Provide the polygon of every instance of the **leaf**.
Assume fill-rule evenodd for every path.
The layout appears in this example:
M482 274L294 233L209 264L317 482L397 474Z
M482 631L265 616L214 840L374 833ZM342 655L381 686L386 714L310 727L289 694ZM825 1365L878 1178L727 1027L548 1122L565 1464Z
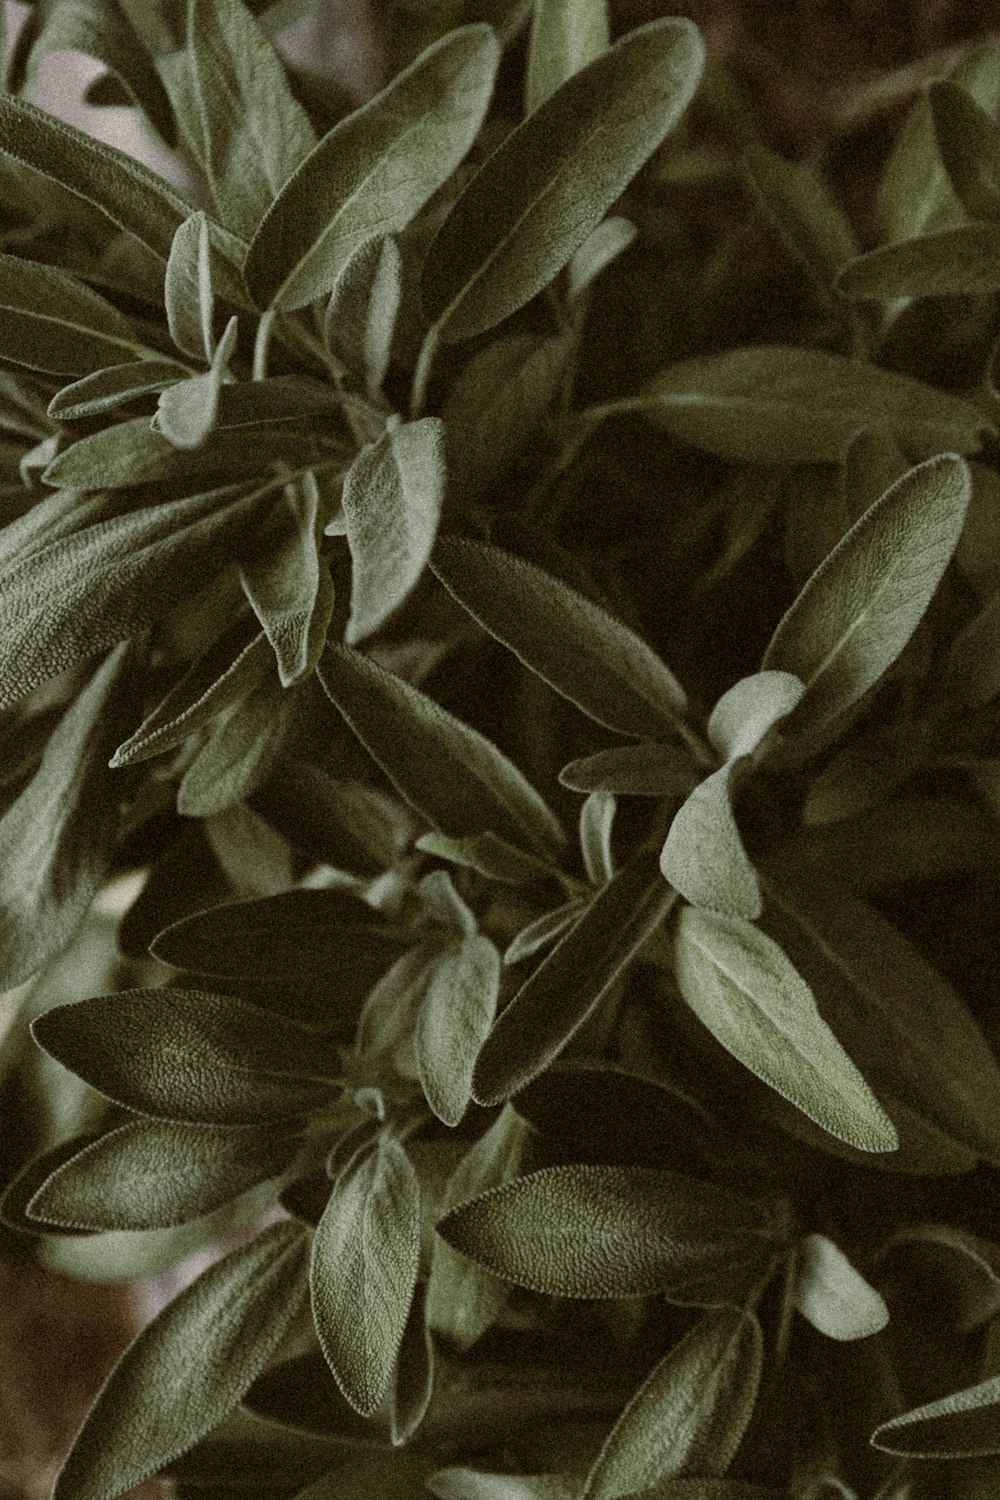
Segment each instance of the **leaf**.
M343 500L347 538L352 560L351 613L344 633L347 644L354 645L380 628L407 598L419 582L434 545L445 494L444 425L438 418L425 418L420 421L390 426L377 441L361 450L344 479Z
M354 252L369 238L402 230L462 161L479 132L490 97L500 52L496 39L486 26L460 27L429 48L378 95L333 128L309 154L283 188L253 236L243 271L258 308L291 311L329 292Z
M706 48L696 27L685 18L656 20L627 34L606 53L570 78L501 143L480 169L439 230L427 257L422 280L423 310L442 338L453 342L487 331L522 307L562 269L677 122L693 96L703 68Z
M585 872L590 885L601 887L613 878L615 868L612 850L612 836L617 800L613 793L598 791L589 794L581 807L579 823L579 839Z
M840 296L852 299L885 300L900 297L983 295L1000 287L1000 225L974 223L946 227L911 239L879 247L859 256L844 266L836 281L836 290Z
M644 641L603 609L535 565L484 543L451 536L439 538L431 567L437 577L478 622L556 690L605 727L628 734L658 737L675 730L686 703L684 692L671 673Z
M775 1226L765 1205L682 1174L643 1168L570 1165L545 1168L493 1189L447 1213L436 1227L447 1243L503 1279L543 1294L577 1298L614 1298L666 1294L695 1274L762 1254Z
M46 1051L112 1101L155 1119L195 1124L246 1125L296 1116L309 1108L331 1103L337 1092L335 1052L326 1055L313 1033L237 999L194 989L138 989L53 1007L33 1023L32 1036ZM330 1082L315 1079L315 1071L328 1069Z
M461 937L475 935L478 930L477 920L473 911L457 890L450 875L445 870L436 870L420 878L417 886L420 900L428 917L451 937L457 933Z
M59 422L73 421L104 414L143 396L158 393L181 378L185 372L182 366L169 359L141 359L102 368L63 387L50 401L48 411L50 417Z
M606 51L610 40L606 0L536 0L533 10L527 66L525 112L529 114L536 109L567 80Z
M178 228L172 241L165 274L164 301L170 335L178 349L192 358L210 364L215 351L213 328L215 293L208 217L202 209L190 215Z
M209 371L204 374L190 377L170 386L161 393L153 420L153 430L163 435L173 446L186 450L196 448L204 442L215 425L221 387L228 374L229 362L235 350L239 321L235 315L230 320L213 354Z
M39 371L64 375L88 375L96 365L116 364L143 352L128 320L109 302L64 270L13 255L0 254L0 344L5 358Z
M389 368L393 339L402 296L403 261L397 241L392 235L379 235L364 241L345 264L334 284L324 321L325 339L328 349L358 374L369 393L377 393L383 385Z
M813 994L776 942L751 924L730 920L687 907L681 911L676 930L675 967L677 982L686 1002L722 1045L764 1082L833 1136L867 1152L895 1151L899 1143L895 1128L848 1054L820 1015Z
M788 161L761 145L753 145L743 153L742 165L761 209L792 257L800 263L823 291L828 291L839 268L858 254L857 242L851 223L834 197L822 173L810 163Z
M317 140L306 113L291 92L280 59L241 0L187 0L187 47L204 148L204 164L212 196L224 225L248 241L279 191L313 148Z
M557 852L565 837L553 814L520 772L492 743L418 690L354 651L328 644L317 671L328 696L402 796L444 834L459 839L493 831L517 846L524 843L545 857Z
M960 536L971 490L968 468L958 456L945 454L912 468L875 502L818 568L779 623L762 659L762 667L794 673L805 685L804 695L784 725L787 735L821 726L851 706L877 682L908 642L931 601Z
M820 1332L835 1340L850 1341L865 1338L881 1331L889 1322L889 1311L882 1297L857 1271L840 1248L824 1235L812 1233L804 1237L798 1246L795 1267L794 1306Z
M630 795L679 798L688 794L693 788L695 773L692 768L690 756L678 747L645 741L639 744L613 747L569 763L559 772L559 780L562 785L579 792L608 791L620 796Z
M872 413L878 413L879 426L892 432L905 450L923 458L947 448L962 452L976 451L986 421L972 404L915 379L824 350L762 344L682 361L653 377L634 404L680 441L736 462L835 462L858 429L872 427Z
M600 274L632 244L638 233L636 225L622 216L612 215L602 220L573 255L568 266L568 295L571 305L583 296Z
M931 84L927 94L938 149L953 189L971 219L994 220L1000 217L1000 138L994 118L967 92L946 79Z
M426 1480L426 1489L439 1500L575 1500L579 1492L579 1480L551 1474L528 1475L487 1473L459 1467L440 1469Z
M420 851L476 871L488 878L515 885L551 878L551 865L546 861L508 843L490 831L471 836L455 838L436 833L423 834L415 841L415 848Z
M68 1500L113 1500L189 1449L233 1410L258 1373L265 1367L304 1300L304 1237L300 1226L282 1223L270 1226L249 1243L227 1254L182 1291L135 1339L105 1381L57 1477L53 1497Z
M223 709L212 725L203 744L184 772L177 790L177 809L183 816L210 817L230 808L254 792L270 772L280 751L292 717L292 703L271 678L252 686L244 696Z
M435 1115L448 1126L458 1125L470 1101L473 1069L477 1055L494 1019L500 986L500 956L494 944L485 936L470 934L453 942L436 958L427 977L426 990L417 1015L414 1041L418 1071L424 1092Z
M259 1183L281 1173L290 1163L299 1143L287 1136L262 1133L258 1126L242 1130L138 1120L108 1131L49 1174L28 1202L25 1212L40 1224L76 1230L144 1230L180 1224L214 1210Z
M1000 1454L1000 1376L993 1376L975 1385L949 1394L881 1424L872 1435L871 1444L882 1452L928 1459L955 1459Z
M508 1098L546 1068L581 1027L663 921L677 898L661 880L649 851L641 848L594 897L588 908L531 975L498 1018L479 1055L474 1074L473 1096L480 1104L494 1105Z
M435 1349L426 1314L427 1282L418 1281L405 1326L389 1393L390 1437L395 1448L408 1443L421 1426L428 1412L433 1395L435 1379ZM414 1500L424 1500L426 1491L422 1483L425 1473L421 1466L414 1474L410 1493ZM358 1500L370 1500L370 1489L359 1492Z
M384 1133L376 1150L335 1188L314 1236L310 1277L314 1321L323 1352L343 1395L361 1416L370 1416L377 1410L389 1386L417 1278L420 1243L420 1198L418 1181L404 1150L394 1138Z
M763 1338L754 1312L724 1306L705 1312L689 1333L656 1364L617 1419L588 1474L579 1500L611 1500L653 1487L665 1479L692 1472L704 1478L723 1474L732 1462L752 1415L762 1372Z
M729 761L751 756L760 749L769 731L797 706L803 694L803 683L791 672L765 670L741 679L719 698L710 716L707 727L708 739L720 756Z
M701 782L686 799L673 818L660 855L660 871L666 881L693 906L728 917L755 920L762 912L762 900L756 872L742 841L733 810L733 781L743 758L729 761Z
M245 593L275 653L281 685L287 688L313 674L326 641L335 600L329 569L318 548L321 523L320 497L314 474L308 470L284 487L283 501L261 539L261 546L240 564L240 580Z

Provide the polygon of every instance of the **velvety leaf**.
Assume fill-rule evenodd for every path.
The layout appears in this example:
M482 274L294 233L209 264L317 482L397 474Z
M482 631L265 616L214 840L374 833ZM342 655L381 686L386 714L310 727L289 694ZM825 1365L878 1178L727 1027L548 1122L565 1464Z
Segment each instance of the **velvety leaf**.
M551 878L551 865L546 861L508 843L491 832L487 831L480 834L464 837L451 837L434 832L422 835L416 841L415 847L420 851L476 871L488 878L515 885Z
M675 972L684 999L722 1045L761 1079L832 1135L864 1151L893 1151L899 1143L894 1126L853 1062L819 1013L813 994L776 942L750 923L729 920L687 907L680 912L676 937Z
M994 119L971 95L951 81L941 80L929 86L928 94L937 145L953 189L972 219L990 220L1000 218L1000 138Z
M309 154L283 188L253 236L244 269L247 284L260 309L275 307L286 311L303 306L329 291L352 255L369 238L403 229L454 170L477 136L488 104L499 54L496 39L486 26L457 29L429 48L377 96L336 125Z
M327 348L357 373L370 393L375 393L381 388L389 368L392 345L402 294L403 261L396 239L391 235L379 235L364 241L345 264L334 285L326 312L324 326Z
M795 708L803 693L803 683L791 673L782 671L761 671L738 681L719 698L709 718L707 729L709 741L726 761L750 755L759 748L771 728Z
M256 1376L265 1367L303 1301L305 1244L302 1227L281 1222L218 1261L181 1292L135 1339L105 1381L58 1475L53 1495L65 1500L114 1500L190 1448L234 1409Z
M763 146L752 146L743 154L742 164L761 209L790 254L805 268L822 289L828 290L839 267L858 255L857 241L851 223L834 197L821 171L808 162L790 162Z
M344 480L343 505L352 563L351 610L344 638L351 646L376 631L405 600L420 580L433 548L443 505L445 488L444 426L436 417L388 427L378 441L361 450Z
M579 1500L611 1500L653 1487L666 1478L693 1472L704 1478L723 1474L735 1456L753 1411L763 1366L763 1337L754 1313L732 1307L710 1309L652 1370L617 1419L589 1473Z
M794 1294L795 1307L818 1331L833 1339L848 1341L865 1338L880 1331L889 1322L889 1311L881 1295L862 1277L839 1247L824 1235L812 1233L804 1237L797 1249Z
M487 331L524 305L563 268L682 115L698 84L706 55L701 36L690 21L672 18L657 20L627 34L602 56L569 79L505 139L472 180L436 236L425 265L422 284L424 312L446 340L459 340Z
M481 1104L496 1104L505 1100L547 1067L592 1013L669 912L676 898L659 876L651 853L640 849L595 896L589 907L536 969L499 1016L480 1053L474 1073L473 1095Z
M173 1226L209 1212L260 1182L280 1174L291 1162L298 1144L292 1137L263 1133L256 1127L239 1130L139 1120L115 1128L85 1147L49 1175L27 1203L27 1214L40 1224L78 1230L141 1230Z
M401 794L443 833L458 838L492 831L518 845L524 842L543 855L552 855L563 842L562 831L552 813L516 767L492 743L419 691L357 652L328 645L317 671L328 696Z
M613 826L617 805L615 794L599 790L589 794L580 808L579 829L579 840L585 873L591 885L599 887L611 880L615 871L612 843Z
M228 373L229 362L235 349L239 320L234 316L230 320L212 356L208 372L176 382L161 393L152 425L154 431L160 433L175 447L187 450L198 447L205 441L215 424L221 386Z
M427 1281L418 1281L405 1326L388 1397L391 1440L396 1447L406 1444L419 1429L425 1418L433 1396L435 1380L435 1348L426 1314ZM426 1492L422 1484L415 1484L417 1474L422 1479L423 1471L417 1469L411 1481L413 1500L423 1500ZM358 1500L369 1500L370 1490L358 1493Z
M62 388L49 403L49 415L56 421L72 421L104 414L140 397L160 392L184 376L183 367L168 359L142 359L105 367L81 378Z
M414 1041L418 1069L425 1095L436 1116L449 1126L458 1125L470 1101L473 1069L478 1053L494 1019L500 986L500 956L494 944L485 936L469 934L449 944L433 964L417 1017Z
M178 228L173 238L165 272L164 301L170 335L178 349L197 361L211 364L215 350L213 327L215 299L209 220L203 209L190 215Z
M439 1500L575 1500L579 1492L579 1481L575 1478L565 1478L550 1474L526 1475L482 1472L466 1468L454 1467L440 1470L430 1476L426 1483L428 1491Z
M930 1459L951 1459L1000 1454L1000 1376L993 1376L975 1385L949 1394L881 1424L871 1437L872 1445L884 1452Z
M1000 226L983 222L952 226L871 250L845 265L836 282L836 291L846 298L875 300L908 297L983 295L1000 287Z
M96 365L114 364L141 354L142 346L125 317L109 302L64 270L12 255L0 254L0 341L3 357L36 370L65 375L88 375Z
M313 1316L324 1355L345 1398L364 1417L377 1410L388 1388L416 1283L420 1243L420 1195L417 1177L401 1145L386 1133L375 1151L335 1188L314 1236L310 1275Z
M328 567L319 552L321 523L320 498L314 474L309 470L285 486L283 500L254 553L242 562L239 573L243 589L276 655L280 683L286 688L313 674L324 646L334 606L334 590Z
M253 797L253 806L295 846L338 869L369 878L383 874L399 857L412 838L412 815L397 800L357 780L336 778L313 764L284 753L280 758L273 775Z
M450 875L445 870L435 870L419 879L417 890L425 911L432 921L449 934L463 937L476 935L478 928L477 919L472 909L459 893Z
M31 1034L46 1051L108 1098L150 1118L198 1124L247 1125L292 1116L333 1101L337 1091L337 1059L332 1049L326 1053L311 1032L236 999L199 990L139 989L54 1007L34 1022ZM315 1077L316 1070L328 1073L330 1082Z
M852 705L874 685L906 645L927 608L958 542L971 492L968 468L956 455L941 455L910 470L876 501L814 573L780 622L764 654L761 666L794 673L805 685L804 695L786 723L786 733L823 724Z
M589 1298L618 1298L666 1293L695 1274L761 1254L775 1227L768 1207L735 1193L677 1173L640 1168L570 1165L542 1169L496 1188L448 1212L437 1227L450 1245L503 1279L547 1295Z
M729 917L756 919L763 909L757 874L744 846L732 807L734 773L739 772L740 760L731 760L700 783L689 795L674 817L660 855L660 870L665 880L693 906Z
M571 762L562 768L558 778L563 785L580 792L607 791L622 796L683 797L693 790L695 777L690 758L680 747L645 741L638 744L610 748Z
M254 792L270 772L281 749L292 715L291 701L274 679L265 679L252 687L239 699L221 710L209 729L204 742L184 772L177 791L177 809L183 816L210 817L229 808Z
M188 0L187 41L194 92L200 117L206 175L223 224L248 241L281 188L317 143L307 115L290 90L281 61L241 0Z
M966 453L977 450L985 420L971 403L912 378L823 350L762 344L682 361L653 377L636 403L659 425L684 442L735 462L834 462L858 429L872 426L872 412L878 412L879 425L891 431L906 450L923 458L947 448Z
M533 11L527 66L525 108L528 114L537 108L567 80L606 51L610 40L606 0L536 0Z
M901 1277L907 1293L934 1303L936 1315L963 1337L992 1322L1000 1310L1000 1247L956 1226L928 1223L908 1223L900 1226L880 1250L879 1269Z
M535 565L483 543L446 535L437 542L432 567L436 575L473 617L552 687L605 727L629 734L659 737L674 730L686 704L684 692L672 674L643 640L599 606Z
M590 287L600 274L632 244L638 232L634 223L619 215L613 215L602 220L573 255L568 266L568 294L571 304L580 298Z

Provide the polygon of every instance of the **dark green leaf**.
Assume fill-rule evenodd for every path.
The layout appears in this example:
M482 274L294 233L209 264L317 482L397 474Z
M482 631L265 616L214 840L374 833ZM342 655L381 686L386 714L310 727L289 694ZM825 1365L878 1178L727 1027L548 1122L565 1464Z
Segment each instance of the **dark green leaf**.
M993 1376L976 1385L947 1395L881 1424L871 1438L872 1445L885 1452L928 1459L953 1459L1000 1454L1000 1376Z
M953 188L971 218L988 220L1000 218L1000 138L995 121L967 91L946 79L931 84L928 95L938 149Z
M962 704L973 707L980 707L994 700L1000 692L1000 594L995 594L986 604L956 635L951 644L942 678L942 687Z
M1000 225L973 223L952 226L872 250L845 265L836 282L836 290L842 296L853 299L887 300L898 297L981 295L1000 288Z
M789 162L763 146L752 146L743 154L743 166L760 206L792 256L801 263L823 290L829 290L838 269L858 254L857 242L851 223L835 199L823 175L811 163Z
M551 878L552 868L550 863L508 843L491 832L466 837L451 837L437 833L424 834L417 839L415 847L420 851L476 871L488 878L515 885Z
M161 434L174 446L185 450L198 447L205 441L215 424L221 386L229 373L228 366L235 349L238 330L238 317L232 316L213 354L209 372L176 382L161 393L152 425L154 431Z
M881 1295L861 1276L839 1247L824 1235L813 1233L804 1237L796 1251L794 1298L795 1307L818 1331L833 1339L851 1341L868 1337L882 1330L889 1321L889 1311Z
M211 1267L179 1295L140 1333L107 1378L59 1473L53 1494L62 1500L113 1500L189 1449L233 1410L256 1376L265 1367L303 1301L305 1243L301 1226L285 1223L273 1225Z
M639 744L611 748L568 763L559 773L560 782L573 790L587 793L599 790L609 791L621 796L683 797L693 790L695 776L690 756L678 747L646 741Z
M51 400L48 410L50 416L56 421L73 421L104 414L142 396L158 393L173 384L185 374L183 367L169 359L144 359L108 366L83 377L64 387Z
M64 270L12 255L0 254L0 355L36 370L65 375L88 375L96 365L116 364L143 351L127 319L109 302Z
M655 21L624 36L614 47L568 80L505 139L476 175L441 228L427 257L422 286L425 313L446 340L464 339L490 329L523 306L563 268L681 116L696 89L704 65L705 45L691 21L671 18Z
M387 375L402 292L403 262L396 239L391 235L380 235L364 241L352 255L337 277L326 312L324 325L327 348L357 373L368 391L374 395L381 387Z
M177 809L183 816L209 817L231 807L254 792L270 772L279 753L291 721L292 703L277 682L268 678L250 688L244 696L223 709L210 728L204 743L185 771L177 790Z
M446 1125L458 1125L470 1101L473 1069L479 1050L494 1020L500 985L500 955L488 937L469 934L449 944L431 965L416 1021L414 1043L419 1076L431 1109Z
M370 753L404 797L443 833L459 838L493 831L517 845L525 841L533 850L551 857L564 841L562 831L553 814L515 766L492 743L416 689L353 650L328 645L317 671L325 691Z
M576 302L608 266L632 244L638 232L635 224L620 215L612 215L600 222L574 254L568 266L568 295L571 303Z
M606 51L610 40L606 0L536 0L533 10L527 69L525 109L528 114L537 108L567 80Z
M313 674L324 646L334 606L334 588L327 565L319 552L322 519L319 492L313 472L307 471L284 487L283 501L261 539L261 546L240 565L241 583L275 653L281 685L287 687Z
M253 237L243 272L259 308L293 310L330 291L352 254L370 237L402 230L453 171L477 137L491 94L500 48L487 26L462 27L432 46L374 99L339 123L323 138L288 181Z
M385 1396L398 1353L417 1278L420 1243L420 1195L417 1177L401 1145L385 1133L375 1151L336 1186L314 1236L310 1276L313 1315L322 1350L344 1396L362 1417L373 1414Z
M165 272L164 301L170 335L178 349L199 362L211 363L215 349L213 326L215 299L209 220L203 210L197 210L179 226L173 238Z
M394 1446L406 1444L420 1427L428 1411L434 1391L435 1373L435 1349L426 1314L427 1281L418 1281L405 1326L389 1393L390 1436ZM413 1500L425 1500L426 1491L420 1483L407 1496L413 1495ZM370 1491L359 1492L358 1500L370 1500ZM424 1471L418 1471L422 1480Z

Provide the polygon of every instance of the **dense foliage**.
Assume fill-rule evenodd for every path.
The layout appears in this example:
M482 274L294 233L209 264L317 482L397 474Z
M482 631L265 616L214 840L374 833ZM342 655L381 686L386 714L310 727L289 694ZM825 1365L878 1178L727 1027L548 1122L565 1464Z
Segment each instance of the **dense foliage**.
M3 1248L83 1278L141 1277L240 1230L231 1248L145 1327L102 1388L56 1483L56 1500L109 1500L157 1473L185 1500L614 1500L636 1493L662 1500L977 1500L1000 1488L1000 1045L995 928L1000 905L1000 395L1000 52L988 42L963 49L924 90L844 110L808 161L778 154L746 93L689 20L663 17L618 34L602 0L468 0L389 10L385 88L359 109L320 77L286 67L271 43L309 0L37 0L11 54L0 110L0 789L0 1072ZM22 99L45 53L70 47L100 59L96 100L132 100L187 165L191 196Z

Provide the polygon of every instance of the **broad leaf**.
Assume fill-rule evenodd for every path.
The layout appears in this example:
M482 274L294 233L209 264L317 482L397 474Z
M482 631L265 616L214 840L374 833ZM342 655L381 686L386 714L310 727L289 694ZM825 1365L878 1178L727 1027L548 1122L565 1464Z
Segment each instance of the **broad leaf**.
M186 769L177 790L177 809L183 816L210 817L232 807L253 793L268 776L279 754L292 718L292 702L273 678L266 678L249 689L244 696L226 707L213 722L201 747Z
M730 917L756 919L762 912L762 900L756 872L744 846L733 810L733 784L741 762L733 759L702 781L689 795L675 815L660 854L660 871L671 887L694 906Z
M64 375L87 375L97 366L116 364L144 352L127 319L109 302L67 272L56 267L0 253L0 344L4 358L40 371Z
M310 153L284 187L253 236L244 268L245 280L259 308L293 310L329 292L351 256L368 238L402 230L457 167L477 136L488 104L499 54L496 38L486 26L457 29L427 50L374 99L335 126Z
M381 388L389 368L393 340L402 294L403 261L396 239L391 235L379 235L364 241L345 264L334 285L325 316L324 328L327 347L358 375L370 394Z
M313 472L307 471L284 487L284 497L254 553L240 565L240 579L245 593L275 653L281 685L288 687L308 677L315 669L324 646L334 606L334 589L328 566L319 551L322 518L319 492Z
M704 1477L723 1475L734 1457L752 1414L763 1367L763 1337L754 1313L728 1306L707 1311L684 1338L655 1366L618 1418L588 1474L579 1500L616 1500L688 1472Z
M238 321L235 315L230 320L213 353L209 370L205 373L174 383L161 393L152 424L153 430L163 435L173 446L186 450L196 448L206 441L215 424L222 384L229 376L229 362L235 350L238 331Z
M491 940L481 935L467 935L449 944L431 966L416 1021L414 1041L417 1065L426 1097L436 1116L449 1126L458 1125L471 1099L473 1068L481 1046L494 1020L500 985L500 956Z
M610 38L606 0L535 0L528 54L525 106L526 114L534 111L567 80L606 51Z
M200 362L211 363L215 350L213 327L215 297L209 222L204 210L198 210L179 226L173 238L165 272L164 301L170 335L179 350Z
M388 1388L416 1284L420 1243L420 1195L417 1177L402 1147L386 1133L373 1153L336 1186L314 1236L310 1275L313 1316L324 1355L344 1396L363 1417L377 1410Z
M602 220L573 255L567 268L569 301L574 304L589 289L598 276L632 244L638 233L635 223L619 215L613 215Z
M729 920L690 908L682 910L677 926L675 960L677 982L688 1005L728 1051L777 1092L832 1135L864 1151L893 1151L899 1145L895 1128L850 1057L820 1015L813 994L776 942L750 923Z
M937 145L953 188L971 219L992 220L1000 218L1000 133L994 119L970 94L951 81L941 80L931 85L928 94Z
M853 299L888 300L899 297L982 295L1000 288L1000 226L990 223L972 223L952 226L869 251L846 264L836 280L836 290L841 296Z
M705 45L691 21L671 18L655 21L627 34L607 52L568 80L503 141L465 190L436 237L425 264L422 285L424 310L441 337L456 341L487 331L523 306L563 268L682 115L696 89L704 63Z
M139 1334L107 1378L59 1473L53 1494L62 1500L114 1500L189 1449L229 1414L271 1357L303 1302L305 1243L301 1226L284 1223L271 1226L212 1266L186 1288Z
M757 672L737 682L720 697L712 711L707 726L708 739L724 760L729 761L753 755L761 746L768 732L796 707L803 694L803 683L792 673L774 670Z
M401 794L439 830L456 838L493 832L517 845L524 843L544 856L552 856L563 842L563 833L553 814L515 766L492 743L416 689L357 652L328 645L317 671L328 696Z
M858 1272L839 1247L824 1235L812 1233L803 1238L796 1250L794 1300L796 1309L822 1334L841 1341L851 1341L868 1337L880 1331L889 1322L889 1311L882 1297Z
M64 386L50 401L48 413L56 421L73 421L104 414L143 396L157 394L184 376L184 368L170 359L157 359L131 360L105 367Z
M976 1385L950 1394L881 1424L871 1437L872 1445L884 1452L930 1459L957 1459L1000 1454L1000 1376L993 1376Z
M643 640L602 608L535 565L484 543L449 536L438 539L432 570L475 619L556 690L604 726L627 734L661 737L675 730L686 703L684 692L672 674Z

